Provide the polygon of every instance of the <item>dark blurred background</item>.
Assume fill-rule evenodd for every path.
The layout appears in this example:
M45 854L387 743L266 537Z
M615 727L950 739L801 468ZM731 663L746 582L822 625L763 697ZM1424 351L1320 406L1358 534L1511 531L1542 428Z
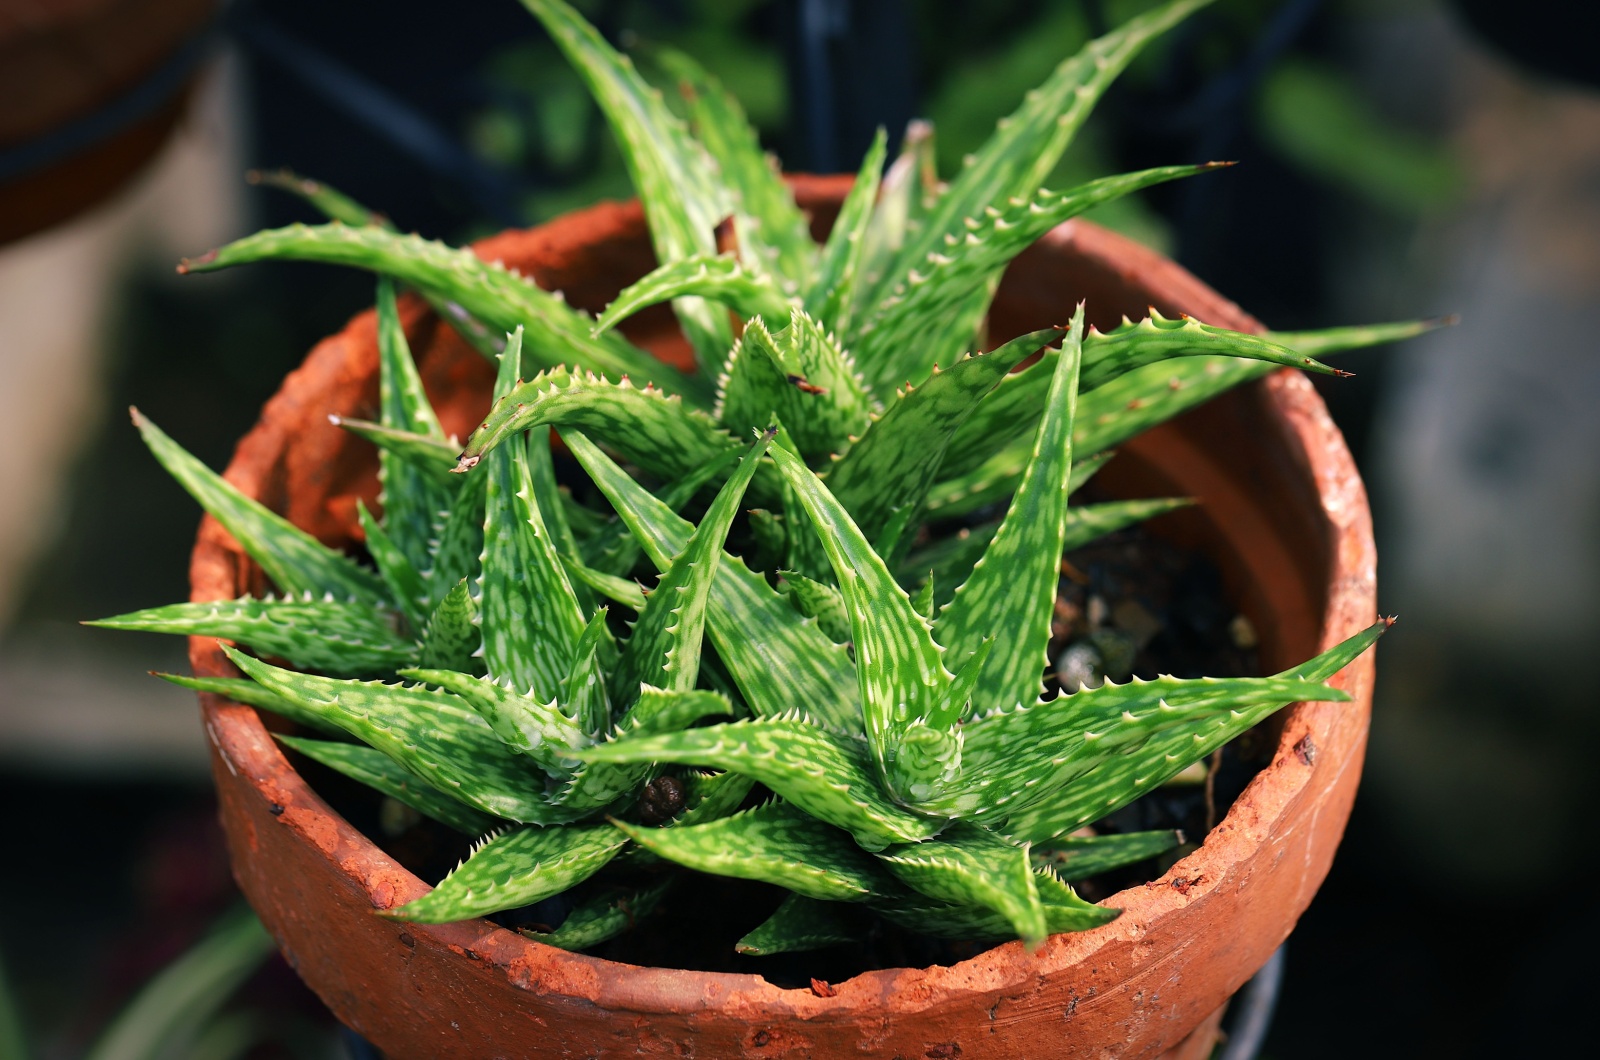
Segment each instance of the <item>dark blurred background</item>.
M1461 326L1343 361L1355 379L1317 380L1367 477L1380 541L1382 608L1403 618L1382 649L1373 734L1362 792L1332 875L1295 932L1266 1057L1547 1055L1579 1042L1587 947L1600 944L1593 835L1600 719L1580 672L1600 633L1600 359L1591 336L1600 297L1600 69L1582 5L1549 0L1221 0L1152 47L1113 90L1049 184L1166 162L1237 159L1244 165L1105 209L1094 217L1165 251L1273 327L1284 329L1461 313ZM220 467L285 372L373 297L367 275L314 266L274 265L180 281L172 262L259 227L312 218L295 200L242 182L245 169L286 166L332 183L422 234L459 242L630 191L618 156L577 78L514 0L445 7L416 0L89 0L57 7L0 0L0 240L0 612L0 795L9 870L0 874L0 953L37 1057L76 1057L125 998L234 900L213 816L204 745L191 697L141 673L186 667L181 641L83 629L76 621L183 598L196 510L148 457L121 412L134 403L208 463ZM590 0L578 4L613 41L678 45L726 80L790 170L853 170L878 124L896 139L912 116L932 119L945 175L1066 54L1149 3L1119 0ZM239 995L268 1053L340 1056L351 1048L285 967L272 964ZM129 70L86 48L62 96L83 106L43 126L51 84L3 90L30 47L61 50L107 11L144 30L110 33L107 54L144 48L150 61Z

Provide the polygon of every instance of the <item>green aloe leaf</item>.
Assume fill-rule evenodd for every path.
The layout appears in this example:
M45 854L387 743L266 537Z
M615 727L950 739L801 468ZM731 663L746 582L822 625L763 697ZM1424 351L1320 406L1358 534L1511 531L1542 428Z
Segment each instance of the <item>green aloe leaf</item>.
M488 479L483 563L478 581L478 607L486 667L490 676L533 691L542 701L554 700L585 621L534 500L523 439L519 438L492 454L484 473Z
M577 766L576 751L590 742L582 729L554 700L542 701L535 693L519 691L493 679L454 671L407 668L398 672L400 677L440 688L468 705L482 717L506 748L520 752L553 776L566 777Z
M527 454L531 495L540 513L556 552L560 557L580 555L577 534L569 519L569 513L583 511L557 483L551 448L552 433L549 427L528 432ZM571 585L583 614L592 612L595 600L585 586Z
M1063 767L1075 777L1070 785L1057 791L1054 797L1029 800L1029 804L1012 808L1001 828L1017 839L1041 841L1064 835L1101 818L1161 784L1193 762L1198 761L1291 702L1349 699L1344 693L1315 684L1332 676L1373 644L1388 627L1390 620L1381 620L1320 655L1273 678L1231 679L1258 683L1253 692L1233 698L1204 687L1222 683L1208 679L1180 684L1191 686L1186 696L1172 696L1157 710L1179 716L1163 725L1147 711L1132 724L1149 726L1158 730L1130 740L1120 724L1091 729L1098 719L1084 718L1084 736L1094 736L1088 769L1081 764L1083 752L1057 756ZM1119 739L1137 745L1136 753L1112 753L1104 746ZM1297 682L1305 682L1300 691L1292 690Z
M793 488L780 477L778 496L783 514L780 522L775 520L776 528L782 531L782 567L822 581L830 581L835 577L825 550L802 507ZM780 420L776 444L790 454L803 459L802 453Z
M637 388L627 381L614 382L589 374L575 374L554 368L514 387L506 396L496 401L484 423L473 432L460 458L459 470L468 470L496 446L523 431L546 424L595 432L595 437L651 473L673 481L732 451L742 451L744 446L706 414L659 390Z
M748 775L819 820L850 832L861 846L878 850L892 843L919 840L936 834L946 822L907 811L884 795L872 772L871 757L862 742L793 718L768 718L736 722L653 737L624 739L586 749L581 756L592 762L668 762L727 770Z
M985 829L959 822L938 837L925 842L897 844L878 853L878 857L901 882L934 899L961 905L983 905L1002 915L1030 950L1042 943L1049 930L1045 909L1037 889L1026 845L1015 845Z
M1297 350L1259 335L1210 326L1188 316L1170 320L1152 308L1149 316L1136 322L1125 320L1123 324L1106 333L1095 333L1085 342L1081 389L1088 391L1145 365L1175 358L1216 354L1264 361L1323 374L1344 374Z
M1271 373L1279 366L1272 362L1234 358L1192 357L1139 368L1083 395L1075 441L1080 451L1091 452L1109 448L1229 389ZM1301 354L1318 356L1397 341L1453 323L1450 318L1293 333L1266 333L1265 339Z
M277 734L279 742L340 773L370 787L463 834L479 836L496 826L498 819L478 811L427 784L376 749L357 744L299 738Z
M307 710L295 701L271 692L248 678L203 677L156 672L151 674L175 685L204 693L218 695L235 702L271 712L318 731L330 734L342 734L344 730L326 719L321 711Z
M460 449L459 444L407 431L394 429L366 420L329 415L330 423L371 442L384 452L408 463L414 470L427 474L431 482L445 489L447 497L452 497L461 480L448 474L456 465ZM447 500L440 503L440 508L447 507Z
M263 260L306 260L364 268L405 282L431 298L452 304L501 335L525 326L529 351L544 366L566 364L617 377L628 376L657 383L671 392L709 401L709 388L705 380L683 374L615 335L593 338L592 319L500 264L485 262L469 249L454 248L413 235L399 235L376 228L333 224L311 227L297 224L259 232L179 265L182 272L205 272Z
M379 363L379 404L381 425L391 430L408 432L447 445L446 436L426 395L399 318L393 281L385 276L378 279L376 304ZM437 512L448 506L452 491L431 474L386 448L379 448L379 478L384 530L414 569L426 565L433 522Z
M866 153L851 190L845 199L822 253L817 276L805 296L805 307L808 313L842 335L848 329L853 306L852 295L856 287L864 249L865 236L871 222L880 184L886 149L886 132L880 127Z
M979 641L978 646L961 665L940 703L927 717L927 724L932 728L946 730L971 712L970 706L982 678L996 639L995 634Z
M574 952L588 949L616 937L633 928L656 910L662 898L675 881L672 876L643 886L628 888L609 888L587 898L574 907L558 927L551 931L542 932L528 928L519 929L522 935L537 942Z
M393 231L399 230L387 217L367 207L338 189L323 182L304 177L286 167L273 171L251 171L245 175L249 183L276 188L300 198L330 220L353 226L371 225Z
M637 700L612 735L612 742L675 733L707 717L732 715L732 706L728 699L719 693L703 690L665 690L646 685L639 691ZM554 795L552 801L568 810L589 813L612 805L622 798L633 794L651 776L651 764L638 761L598 761L583 753L584 764L577 769L569 783ZM596 749L610 744L597 744Z
M1438 318L1341 327L1295 332L1267 332L1264 337L1271 341L1305 355L1314 357L1400 341L1458 323L1456 316Z
M873 909L886 918L910 930L947 939L986 941L998 941L1015 936L1015 929L1002 915L985 906L944 902L919 895L902 896L893 900L875 903ZM1116 919L1122 911L1089 903L1078 897L1071 887L1047 869L1035 869L1034 884L1044 907L1047 929L1051 934L1094 929Z
M445 923L525 906L562 892L588 878L610 861L626 842L626 838L607 824L584 826L527 827L504 832L477 846L466 860L427 895L383 914L392 918L423 923Z
M834 586L808 578L795 572L780 571L785 590L801 613L816 620L819 627L833 642L848 644L851 638L849 613L839 589Z
M867 925L862 923L860 911L842 903L820 901L791 893L767 920L741 938L736 944L737 953L753 956L761 956L808 951L852 943L863 937Z
M860 732L861 724L856 676L847 652L795 612L791 604L738 557L724 556L712 585L709 624L713 644L754 712L764 716L781 714L802 703L823 724L842 732ZM564 440L589 476L609 499L658 569L664 570L687 545L694 526L674 513L668 505L641 487L580 433L564 432ZM762 630L761 638L750 637L751 629Z
M428 584L430 604L436 608L463 578L476 579L483 550L488 475L467 476L458 490L448 509L440 513L434 534L438 544L433 550L431 567L422 573Z
M684 123L667 107L659 92L640 78L631 60L617 53L583 17L561 0L523 0L583 79L611 127L647 219L657 259L666 264L699 254L715 254L714 228L733 211L732 199L705 149L691 137ZM702 365L717 365L732 343L731 327L721 308L693 298L679 300L674 309Z
M579 639L574 651L572 664L562 684L560 698L565 713L575 719L583 733L592 738L597 738L611 727L612 709L605 681L605 669L616 660L616 648L607 624L607 608L601 607L594 612Z
M923 506L924 517L930 520L955 518L1007 499L1013 494L1032 456L1032 438L1024 434L1007 447L963 474L942 480L931 487ZM1088 457L1077 456L1083 449L1075 444L1075 457L1068 492L1073 494L1115 455L1113 451L1103 451ZM954 440L946 458L946 464L957 451Z
M609 575L625 575L633 571L643 557L643 549L626 522L614 516L582 547L582 556L593 569ZM734 447L715 460L703 464L688 475L674 480L660 491L659 500L672 512L678 512L709 483L723 479L742 456L743 450Z
M366 547L389 592L413 630L421 630L428 617L428 585L407 555L366 507L365 502L357 499L358 523L364 534Z
M685 790L684 809L669 822L669 826L684 827L699 825L726 817L737 810L754 785L753 779L742 774L727 772L705 773L692 770L680 778Z
M328 594L378 607L388 605L387 591L380 578L244 494L180 447L135 408L130 410L132 420L155 457L191 496L229 532L285 594L322 596Z
M1266 371L1279 364L1328 374L1337 371L1291 348L1261 336L1206 326L1188 317L1172 321L1152 311L1151 316L1138 322L1127 322L1105 334L1091 329L1084 339L1080 391L1085 395L1139 368L1172 359L1220 356L1264 362ZM1049 381L1060 353L1048 350L1040 362L1003 380L956 433L940 477L960 476L977 466L979 462L1031 428L1044 411Z
M864 431L877 407L850 358L820 324L797 308L787 315L788 324L774 333L761 318L750 319L740 340L730 354L720 384L716 417L729 430L762 429L776 419L790 429L797 451L810 460L845 451L852 437Z
M940 791L959 776L962 766L962 739L960 733L930 726L926 720L917 717L896 735L885 772L887 786L903 803L914 806ZM952 693L948 690L933 704L932 713L936 717L947 708ZM975 655L963 669L972 669L975 662L981 670L981 662Z
M962 236L965 219L980 216L986 207L1014 197L1031 197L1053 170L1101 95L1147 43L1211 0L1175 0L1134 18L1104 36L1089 42L1075 55L1063 61L1009 116L1000 120L994 134L969 160L934 204L928 217L908 240L882 282L891 286L922 262L930 251L940 251L946 235Z
M1077 881L1163 854L1178 847L1183 841L1183 833L1171 829L1139 832L1053 839L1032 847L1031 855L1036 865L1048 866L1066 881Z
M399 616L359 602L309 598L259 599L244 597L233 600L173 604L85 623L104 628L223 638L245 644L258 653L283 658L296 667L347 676L387 673L416 658L417 644L398 633Z
M987 641L995 646L971 696L979 709L1031 703L1040 697L1043 671L1048 664L1047 647L1066 534L1073 423L1076 407L1084 312L1080 302L1054 371L1043 420L1036 434L1032 458L1002 522L971 574L942 610L933 634L955 660L964 660ZM997 643L993 639L998 631L1004 632Z
M939 586L933 597L936 612L949 603L957 587L965 583L993 540L1001 524L995 521L958 531L932 543L912 554L898 569L902 584L914 584L920 576L929 580L924 583ZM1105 535L1191 504L1191 500L1180 498L1126 501L1068 507L1066 517L1062 551L1069 552L1092 542Z
M364 205L326 183L302 177L287 168L270 173L254 172L247 174L247 180L284 190L301 198L329 220L352 226L371 226L398 233L399 229L383 214ZM503 347L503 333L496 333L449 301L436 295L423 292L424 299L471 345L487 358L495 358Z
M859 312L865 294L876 288L886 269L904 245L913 225L921 223L940 188L936 164L934 128L928 121L914 120L907 125L897 158L883 175L877 201L863 235L857 271L860 278L851 291L851 313Z
M662 265L622 291L596 320L595 335L603 334L642 308L664 301L690 296L707 299L724 305L742 317L762 316L771 319L785 319L791 307L789 300L775 281L762 274L749 272L734 255L695 255Z
M611 601L621 604L637 612L643 610L647 599L644 589L633 579L605 573L563 556L563 562L570 576L578 582Z
M733 196L740 255L760 263L762 270L775 276L791 293L806 289L816 269L817 247L811 238L809 224L781 177L776 161L764 152L738 100L698 63L678 50L658 47L655 57L675 80L687 103L693 133L716 162L723 181Z
M1192 734L1203 733L1213 723L1260 712L1261 717L1290 702L1317 699L1345 700L1345 695L1317 683L1279 677L1182 680L1164 677L1090 689L1054 699L983 714L965 722L964 769L960 780L923 804L930 812L987 820L1043 801L1075 799L1078 789L1067 786L1108 757L1131 752L1165 730L1181 728ZM1174 773L1199 756L1186 756L1180 765L1133 755L1153 776L1168 769Z
M712 587L723 552L723 546L745 492L774 436L769 431L752 447L717 496L682 551L676 556L646 600L613 677L611 692L620 705L629 705L641 682L684 693L694 688L698 678L702 641Z
M482 642L478 621L476 601L472 597L467 578L462 578L445 595L427 619L422 637L419 665L424 668L476 672L482 669L482 663L475 658Z
M963 350L987 311L990 295L1006 265L1051 228L1091 208L1149 186L1198 174L1217 167L1210 163L1193 166L1169 166L1095 180L1064 192L1039 191L988 209L982 216L968 217L961 232L948 234L938 248L929 250L899 282L885 289L885 294L848 339L873 385L882 388L925 379L934 364L944 363Z
M947 446L961 424L1006 374L1038 349L1065 336L1064 329L1052 328L1026 334L988 353L963 357L947 370L937 371L919 386L905 390L828 472L829 489L838 497L870 539L878 537L896 510L920 504L944 459Z
M841 594L849 613L865 730L878 769L885 770L896 736L912 719L923 715L944 692L950 681L928 621L913 608L911 602L839 501L798 458L779 448L772 449L773 457L818 532L839 580Z
M787 803L774 802L706 824L689 827L653 828L612 821L615 826L640 846L666 859L704 873L771 883L812 899L839 901L861 901L884 886L887 873L852 842L849 836Z
M452 695L409 686L318 677L275 667L225 647L228 657L246 674L268 690L321 717L392 759L432 786L484 812L510 820L536 822L559 818L539 796L544 780L529 761L501 742L484 720L467 703Z

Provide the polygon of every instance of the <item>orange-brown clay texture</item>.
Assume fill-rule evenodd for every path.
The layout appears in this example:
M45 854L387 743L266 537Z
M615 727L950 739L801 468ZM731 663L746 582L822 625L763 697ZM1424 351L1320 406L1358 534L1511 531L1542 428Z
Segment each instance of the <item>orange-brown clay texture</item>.
M1335 679L1353 702L1299 705L1284 713L1276 754L1200 847L1158 880L1109 899L1126 912L1106 928L1051 938L1036 955L1013 942L951 967L875 971L832 985L832 994L776 988L758 976L630 967L546 947L482 920L435 926L397 923L372 915L423 894L428 887L335 815L289 766L253 709L201 697L236 879L296 969L342 1019L391 1057L963 1057L1199 1057L1208 1054L1222 1006L1288 935L1326 874L1351 808L1367 734L1374 661L1369 653ZM1132 441L1101 475L1122 495L1194 495L1203 504L1166 518L1162 532L1205 549L1222 567L1230 590L1260 632L1265 666L1287 666L1371 623L1375 608L1375 557L1365 493L1343 441L1307 380L1283 371ZM370 415L377 383L371 312L320 344L288 379L238 448L227 478L334 545L352 540L349 497L373 497L375 458L368 447L327 424L327 414ZM992 315L996 339L1064 319L1080 298L1102 328L1150 306L1245 330L1261 325L1168 260L1090 223L1072 222L1049 234L1009 270ZM638 206L604 204L530 231L504 233L477 247L593 310L653 264ZM428 388L449 429L464 434L485 410L489 368L412 300L402 310ZM190 568L194 600L232 598L261 580L219 525L203 521ZM821 228L831 220L847 181L799 177L796 189ZM665 355L681 355L682 342L665 312L633 321L632 338ZM196 673L233 673L213 641L191 641Z

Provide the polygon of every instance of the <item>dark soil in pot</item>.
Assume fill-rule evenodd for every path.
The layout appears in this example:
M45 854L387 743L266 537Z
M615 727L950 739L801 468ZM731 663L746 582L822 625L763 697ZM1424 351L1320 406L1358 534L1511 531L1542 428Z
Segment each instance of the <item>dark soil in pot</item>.
M1182 677L1255 675L1261 673L1250 624L1226 598L1220 572L1203 554L1174 544L1141 526L1107 536L1064 557L1050 657L1058 660L1058 675L1047 682L1049 696L1069 681L1076 687L1085 658L1092 659L1096 672L1118 681L1169 674ZM737 954L735 943L776 909L786 892L769 885L649 865L633 870L637 877L673 870L680 878L641 927L585 952L614 961L641 966L758 974L778 987L804 988L813 980L836 984L873 969L953 964L986 950L991 942L949 942L906 931L860 909L860 943L806 953L759 957ZM1222 749L1204 776L1158 789L1098 824L1098 832L1180 830L1187 840L1175 851L1075 884L1084 897L1099 901L1125 888L1154 881L1199 842L1272 755L1273 739L1252 732ZM334 809L420 878L435 883L466 856L473 841L296 754L295 765ZM546 930L558 926L572 904L565 894L527 908L489 917L504 927ZM614 865L601 875L612 879L629 870ZM750 798L753 805L769 797L759 788ZM606 883L594 879L570 894Z

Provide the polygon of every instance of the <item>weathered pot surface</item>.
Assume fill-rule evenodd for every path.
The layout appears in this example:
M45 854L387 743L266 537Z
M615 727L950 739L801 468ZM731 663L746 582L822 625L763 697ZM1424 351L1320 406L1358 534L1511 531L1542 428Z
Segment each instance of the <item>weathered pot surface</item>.
M1370 652L1335 678L1353 702L1298 705L1284 712L1275 755L1199 848L1158 880L1108 899L1125 913L1098 931L1052 937L1036 955L1012 942L950 967L882 969L836 984L836 997L775 987L759 976L634 967L549 948L482 920L437 926L396 923L371 914L410 901L429 888L329 809L292 768L253 709L205 695L203 709L235 877L292 964L341 1019L391 1056L1038 1057L1208 1056L1221 1007L1290 933L1327 871L1351 808L1364 752L1374 670ZM1261 633L1264 666L1287 667L1369 624L1375 612L1375 555L1365 494L1345 445L1307 379L1282 371L1128 443L1101 480L1120 495L1195 495L1203 504L1166 519L1161 533L1202 546L1223 569L1230 593ZM327 423L327 414L372 415L376 394L375 324L370 310L318 346L269 403L226 472L230 480L335 546L352 541L354 499L376 493L371 449ZM1026 253L1009 272L992 318L996 339L1065 318L1080 297L1102 328L1150 306L1238 329L1260 329L1255 321L1165 258L1085 222L1069 222ZM639 208L605 203L532 230L504 233L477 246L592 311L653 264ZM488 366L414 300L401 308L427 386L448 429L464 436L487 408ZM193 599L229 598L262 583L260 574L212 519L204 521L191 562ZM683 353L665 310L635 318L632 337L669 356ZM846 185L836 178L798 178L802 205L830 217ZM234 673L212 640L193 639L190 654L197 674Z

